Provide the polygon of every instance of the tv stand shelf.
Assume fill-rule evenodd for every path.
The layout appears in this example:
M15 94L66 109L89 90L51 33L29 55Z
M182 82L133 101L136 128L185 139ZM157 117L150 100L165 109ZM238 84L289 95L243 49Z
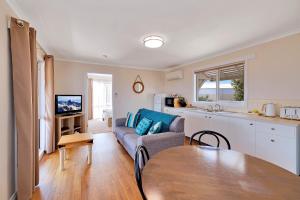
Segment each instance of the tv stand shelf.
M85 131L85 121L84 114L82 113L76 113L78 114L62 115L56 115L56 124L55 122L56 130L56 143L57 143L62 135L67 135L74 134L75 131L80 133L84 133Z

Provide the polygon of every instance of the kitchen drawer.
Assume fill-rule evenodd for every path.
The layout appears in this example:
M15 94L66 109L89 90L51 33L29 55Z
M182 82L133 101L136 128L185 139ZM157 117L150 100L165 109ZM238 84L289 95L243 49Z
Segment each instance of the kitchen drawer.
M261 132L269 133L270 134L279 135L283 137L294 138L296 138L296 127L280 125L279 124L269 123L257 122L256 125L256 131Z
M256 146L255 150L256 152L256 156L279 166L296 174L298 174L297 155L297 149L296 140L291 138L283 137L279 135L271 134L264 132L257 132L256 135Z

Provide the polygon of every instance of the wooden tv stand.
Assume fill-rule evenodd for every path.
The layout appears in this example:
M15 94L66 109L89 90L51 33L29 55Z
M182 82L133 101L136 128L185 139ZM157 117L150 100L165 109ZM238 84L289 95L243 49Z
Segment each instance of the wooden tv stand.
M74 134L75 132L84 133L86 128L85 125L85 118L83 113L76 113L78 114L62 115L57 115L55 116L56 120L55 119L56 133L56 145L59 140L60 140L61 136L66 135Z

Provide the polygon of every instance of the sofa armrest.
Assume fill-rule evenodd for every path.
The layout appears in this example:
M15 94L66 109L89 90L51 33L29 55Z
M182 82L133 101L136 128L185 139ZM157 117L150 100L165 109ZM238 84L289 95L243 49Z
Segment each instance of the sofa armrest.
M137 146L142 145L146 147L150 156L152 156L161 151L168 148L178 146L184 145L185 134L183 132L177 133L179 132L164 132L164 133L149 135L142 136L138 138L137 145Z
M126 118L117 118L115 121L115 125L116 127L120 127L125 126L126 120Z

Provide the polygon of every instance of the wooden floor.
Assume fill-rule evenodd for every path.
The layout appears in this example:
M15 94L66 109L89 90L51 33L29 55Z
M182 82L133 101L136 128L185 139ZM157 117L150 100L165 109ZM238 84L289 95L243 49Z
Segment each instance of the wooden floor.
M92 133L105 133L112 132L112 127L108 127L107 121L103 121L100 119L91 119L93 120L88 120L88 125L87 132Z
M95 138L93 148L93 162L91 166L87 166L87 147L85 146L74 148L68 151L69 159L65 161L65 171L59 171L59 156L58 152L44 156L40 164L40 183L34 194L33 199L58 200L56 199L71 200L87 199L96 200L127 200L141 199L138 188L137 188L134 176L133 161L124 149L117 142L114 135L111 133L105 133L103 134L94 134Z

